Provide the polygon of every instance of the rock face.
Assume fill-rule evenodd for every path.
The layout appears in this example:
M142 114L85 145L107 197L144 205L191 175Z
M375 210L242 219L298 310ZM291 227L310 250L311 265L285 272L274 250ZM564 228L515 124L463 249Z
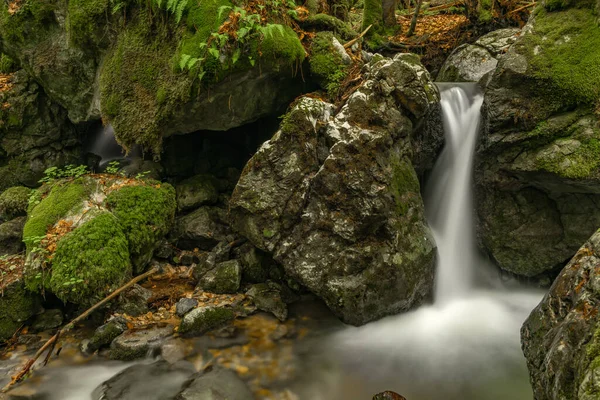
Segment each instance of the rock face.
M520 29L512 28L494 31L482 37L472 44L463 44L455 49L445 62L438 75L436 80L440 82L479 82L483 87L487 83L485 78L497 68L498 61L511 45L517 40Z
M522 327L521 336L523 350L526 357L536 400L566 399L589 400L597 399L600 394L600 319L600 232L596 232L577 253L562 271L543 300L533 311Z
M438 109L439 93L416 56L403 54L391 59L376 58L365 68L366 80L349 98L337 114L331 104L308 98L301 99L284 119L280 131L257 152L247 164L230 200L231 224L258 248L273 254L275 260L282 264L287 274L325 300L331 309L347 323L359 324L408 309L422 301L431 291L435 247L424 219L419 183L412 162L414 155L411 146L421 132L414 128Z
M57 104L50 100L44 91L23 69L13 74L10 79L9 90L0 94L0 103L7 105L0 110L0 191L19 184L31 186L37 185L39 179L43 176L44 170L52 166L61 166L69 163L78 164L80 152L80 145L75 128L67 118L67 112Z
M485 92L486 127L478 149L475 176L477 213L479 218L478 233L482 246L503 269L528 277L554 273L566 263L579 247L600 225L600 193L598 186L600 175L600 120L591 110L600 97L599 85L600 29L591 10L583 3L576 8L566 8L559 11L537 10L516 41L499 61Z

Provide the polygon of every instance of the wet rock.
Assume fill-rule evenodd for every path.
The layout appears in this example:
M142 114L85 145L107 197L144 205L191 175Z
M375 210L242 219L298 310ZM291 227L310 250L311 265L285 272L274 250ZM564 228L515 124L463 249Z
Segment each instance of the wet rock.
M23 236L23 228L27 217L19 217L12 220L0 224L0 255L11 255L19 253L24 249Z
M127 324L127 320L121 316L113 318L103 325L97 328L85 347L84 352L87 353L92 353L101 348L102 347L110 345L113 341L115 339L122 334L128 329Z
M571 260L563 269L542 301L532 312L521 328L521 342L529 371L535 400L567 399L590 400L597 398L600 391L600 382L597 378L600 361L600 268L600 232L596 232L579 250Z
M152 291L137 284L134 284L131 288L119 296L119 304L116 311L120 313L132 316L139 316L145 314L149 311L148 305L148 301L152 296Z
M407 400L406 398L394 392L390 391L387 391L377 394L373 397L373 400Z
M136 364L124 370L112 378L102 384L93 391L91 398L95 400L169 400L174 398L182 389L195 371L192 365L188 363L184 363L170 364L165 361L159 361L151 364Z
M218 263L213 270L209 271L200 278L197 286L206 291L222 294L229 293L234 293L239 289L241 281L241 274L242 270L239 260L232 260Z
M473 44L464 44L455 49L445 62L440 71L436 80L440 82L480 82L484 87L487 83L485 77L495 70L499 59L517 39L521 30L516 28L510 28L497 30L483 36Z
M189 214L181 217L175 223L176 227L173 233L173 238L177 243L177 247L187 250L192 250L196 248L203 250L210 250L221 241L225 239L230 231L227 224L227 216L225 210L217 207L202 207Z
M158 245L154 252L154 256L158 258L166 260L171 258L174 254L175 251L172 245L166 241L161 241Z
M184 340L180 339L170 339L161 346L161 357L166 361L172 364L182 360L186 357L186 349L188 345Z
M263 283L269 278L270 262L268 255L254 247L253 245L246 243L237 250L242 267L242 279L244 282L255 283Z
M244 382L233 372L229 370L220 368L216 368L197 376L174 400L216 400L220 399L235 400L252 400L254 397Z
M259 310L271 313L281 321L286 321L288 313L287 306L283 301L281 297L281 287L275 283L269 282L270 283L254 284L246 293L252 300Z
M220 327L234 319L234 314L232 310L226 308L208 307L200 307L188 312L183 318L179 327L179 333L190 336L201 335L209 331Z
M40 343L41 339L41 336L33 334L20 334L17 339L17 343L21 345L29 346L33 346Z
M39 300L38 296L26 290L20 273L13 275L5 274L0 282L0 340L5 340L11 338L16 331L22 326L25 321L31 317L38 311L39 305Z
M63 312L59 309L50 309L45 311L41 314L37 315L34 320L31 327L34 332L39 332L53 329L57 328L61 326L63 322Z
M199 302L195 299L191 298L182 298L177 302L176 307L176 314L180 317L182 317L197 306Z
M128 361L152 355L158 351L164 339L173 334L173 327L169 325L161 328L153 328L137 331L127 331L113 340L110 347L109 358L117 360Z
M164 173L164 168L158 163L149 160L145 160L141 157L137 157L132 159L130 163L122 168L120 171L126 174L126 176L133 177L133 178L137 177L147 179L152 179L160 181Z
M177 194L177 203L179 212L185 211L207 205L212 205L216 203L218 199L217 181L213 176L209 175L201 174L185 180L176 185L175 187Z
M421 158L412 151L412 138L423 132L414 128L438 111L439 92L416 56L403 54L390 59L375 56L364 70L365 80L337 112L334 106L315 99L301 98L285 117L280 129L248 162L231 197L230 216L232 226L258 248L270 254L285 270L286 275L322 298L335 313L347 323L360 324L409 309L424 300L432 291L435 246L425 220L419 182L412 161ZM421 149L433 148L423 145Z

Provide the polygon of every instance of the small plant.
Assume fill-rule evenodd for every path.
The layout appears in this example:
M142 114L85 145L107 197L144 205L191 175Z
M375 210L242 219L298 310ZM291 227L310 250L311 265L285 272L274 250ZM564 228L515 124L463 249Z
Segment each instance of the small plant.
M118 174L120 168L120 164L119 161L111 161L107 166L105 170L106 173L109 174Z
M145 172L138 173L135 177L135 179L140 180L148 178L146 177L152 172L150 171L143 171Z
M39 180L39 183L48 183L54 180L64 178L71 178L69 177L77 178L89 173L87 166L83 165L77 166L70 164L61 169L55 166L49 168L44 171L45 176Z

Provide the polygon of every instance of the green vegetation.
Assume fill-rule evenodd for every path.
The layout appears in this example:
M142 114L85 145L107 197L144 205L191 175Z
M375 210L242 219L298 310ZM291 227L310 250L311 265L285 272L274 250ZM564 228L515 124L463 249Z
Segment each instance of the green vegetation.
M5 74L15 72L17 68L17 65L12 58L11 58L7 55L3 53L0 53L0 73L4 73Z
M87 44L96 42L96 37L101 35L97 34L97 29L99 25L99 21L102 21L102 17L107 11L109 0L69 0L68 5L68 14L67 31L69 35L69 40L73 43L83 46Z
M600 140L596 138L592 138L581 142L579 146L571 153L567 155L556 153L549 155L543 154L536 159L537 166L542 169L555 173L565 178L582 179L597 174L600 163ZM554 143L559 145L563 142L572 140L570 139L559 139Z
M127 186L109 194L105 203L117 218L129 243L129 249L132 257L142 254L152 249L158 239L165 235L169 230L173 221L176 208L175 190L169 184L157 184L153 186Z
M7 288L2 285L0 293L0 340L5 340L11 337L23 324L23 322L32 316L36 310L38 303L35 296L25 290L21 281L12 284Z
M545 8L550 11L565 9L570 7L587 8L594 6L594 0L545 0L544 3Z
M311 48L311 56L309 60L311 73L316 77L319 83L327 92L330 98L336 98L338 94L342 81L346 78L348 70L348 66L343 62L342 57L333 46L333 34L330 32L319 32L312 41Z
M47 230L62 218L70 211L74 209L80 202L83 207L83 201L87 195L91 192L91 185L82 178L72 181L60 181L53 184L48 196L30 210L27 222L25 224L23 236L26 241L27 238L40 237L46 235ZM28 244L28 252L32 245Z
M23 42L36 40L44 37L45 27L47 23L54 20L54 16L55 0L23 0L18 10L13 14L9 13L8 8L8 2L0 2L0 33L5 40Z
M596 22L596 18L589 10L581 9L571 9L563 11L549 13L543 9L539 9L536 16L535 33L523 36L523 47L531 64L528 71L530 75L546 85L539 88L546 91L558 101L566 107L580 104L591 105L600 100L600 87L597 83L597 78L600 74L600 27Z
M104 213L85 223L80 227L64 236L58 243L52 264L52 270L49 285L50 290L62 300L79 304L93 304L104 297L111 291L119 287L130 277L131 271L127 240L116 218L109 213Z
M8 189L0 194L0 218L11 219L18 216L26 215L29 199L32 193L32 189L20 186L12 187Z
M404 215L412 205L410 203L407 199L407 196L411 197L420 192L420 185L416 173L409 160L393 155L391 158L392 178L390 184L390 190L394 199L398 215Z

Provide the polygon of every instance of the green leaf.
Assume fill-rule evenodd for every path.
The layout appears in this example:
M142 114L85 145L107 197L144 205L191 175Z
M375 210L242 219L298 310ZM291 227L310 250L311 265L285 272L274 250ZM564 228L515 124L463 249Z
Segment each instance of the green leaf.
M217 49L212 47L208 50L211 55L216 58L219 59L220 55L219 49L218 51Z
M183 13L188 2L188 0L181 0L178 4L176 9L175 11L175 15L176 21L178 24L181 20Z
M191 58L191 56L187 54L183 54L180 60L179 65L181 70L184 70L186 66L187 64L188 66L188 62Z
M235 64L236 64L239 59L241 52L239 48L237 48L234 52L232 56L232 63Z
M225 10L230 10L233 8L230 6L225 5L220 7L219 7L218 11L218 15L217 19L220 21L222 17L223 12L227 11Z

